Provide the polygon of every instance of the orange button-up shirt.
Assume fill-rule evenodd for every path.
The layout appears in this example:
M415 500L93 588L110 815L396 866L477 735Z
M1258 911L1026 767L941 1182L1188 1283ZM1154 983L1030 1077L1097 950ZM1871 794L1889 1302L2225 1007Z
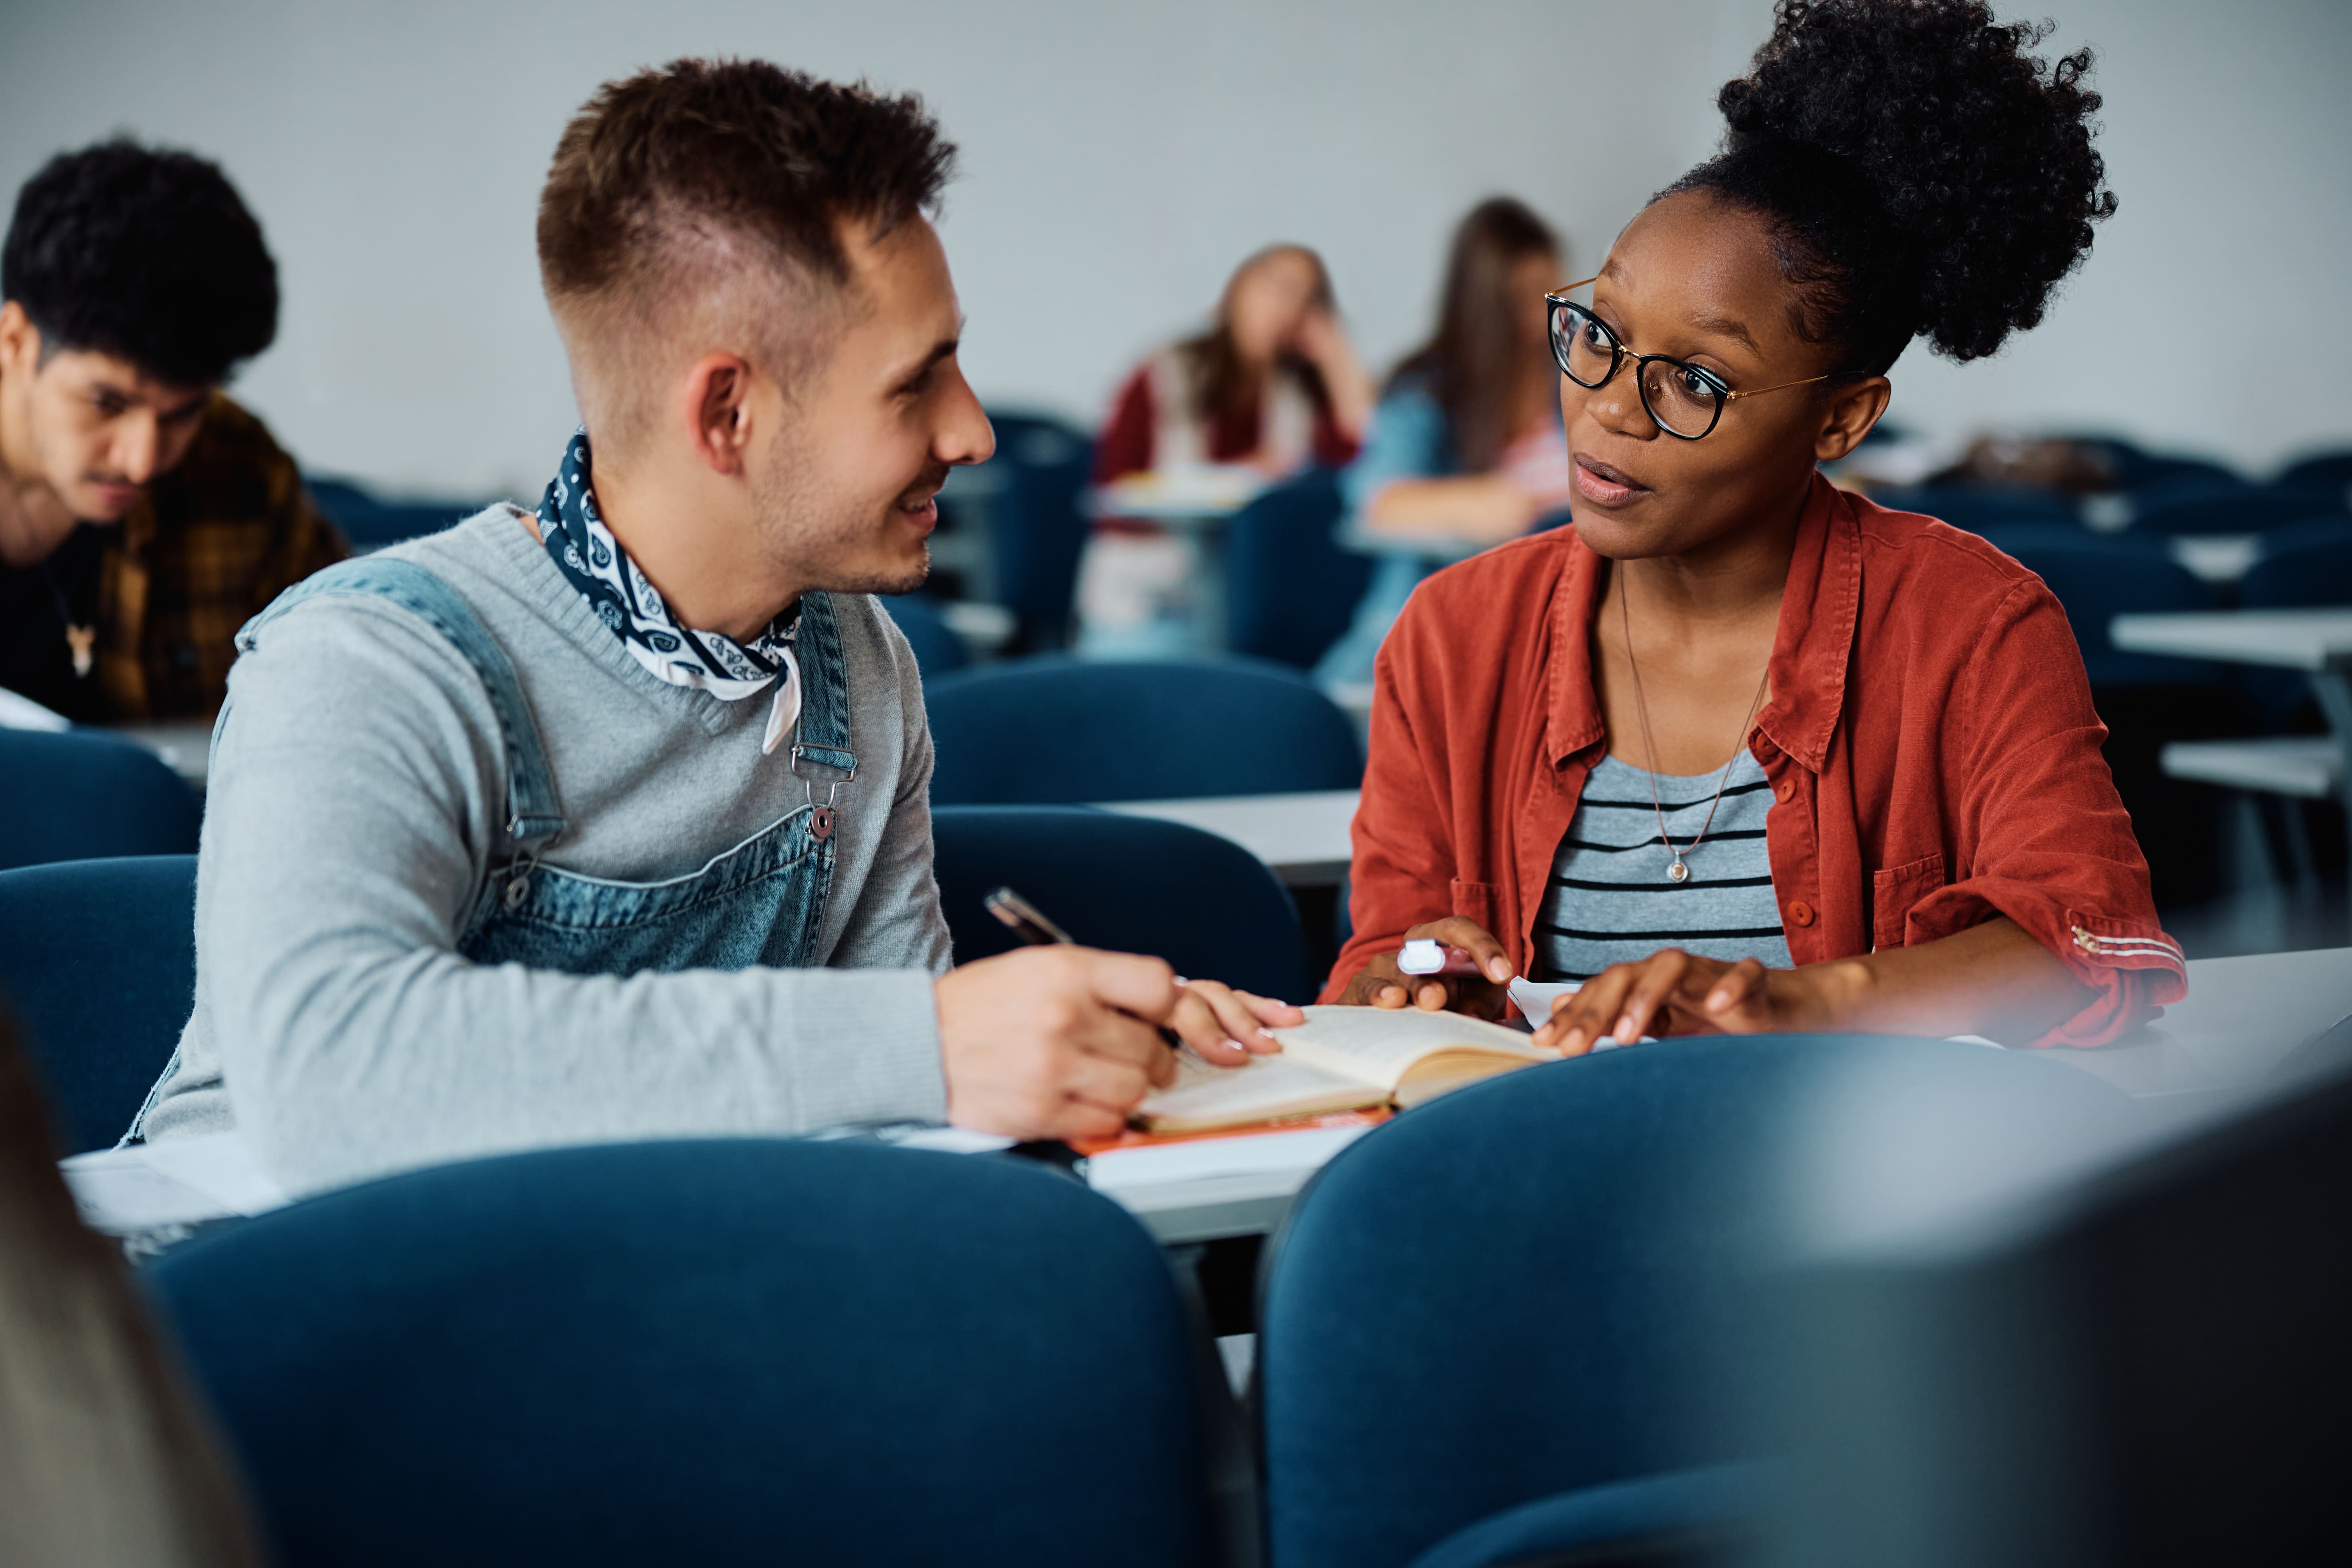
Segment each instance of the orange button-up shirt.
M1772 695L1745 742L1772 784L1766 848L1791 957L1801 964L1937 940L1996 916L2006 915L2061 959L2094 993L2088 1005L2039 1044L2103 1045L2186 994L2180 949L2157 924L2147 866L2100 751L2105 735L2065 614L2040 579L1980 539L1920 515L1889 511L1817 478L1798 531L1769 668ZM1378 952L1398 948L1407 927L1451 913L1469 917L1497 936L1523 973L1536 958L1534 926L1559 846L1608 739L1592 679L1591 625L1605 582L1604 562L1569 527L1511 542L1437 574L1419 587L1380 651L1363 801L1353 825L1352 935L1323 993L1328 1001Z

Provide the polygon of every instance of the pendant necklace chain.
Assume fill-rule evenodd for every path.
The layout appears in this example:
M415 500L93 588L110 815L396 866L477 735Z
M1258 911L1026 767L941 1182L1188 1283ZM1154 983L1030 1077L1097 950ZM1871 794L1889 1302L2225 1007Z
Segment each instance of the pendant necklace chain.
M1677 848L1668 835L1657 787L1656 753L1634 651L1630 623L1630 583L1621 568L1618 574L1621 621L1644 747L1647 776L1661 840L1669 851L1671 862L1665 872L1668 880L1680 885L1690 875L1684 856L1696 850L1710 828L1732 769L1736 765L1759 709L1769 677L1769 658L1731 759L1726 763L1706 818L1697 835L1686 846Z

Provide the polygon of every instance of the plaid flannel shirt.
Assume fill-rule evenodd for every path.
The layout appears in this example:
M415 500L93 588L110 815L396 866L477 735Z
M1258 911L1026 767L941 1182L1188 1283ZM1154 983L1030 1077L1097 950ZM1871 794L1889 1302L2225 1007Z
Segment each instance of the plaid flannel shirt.
M95 673L112 719L123 721L209 717L223 702L236 630L290 584L348 554L347 543L308 497L298 468L257 417L217 393L184 459L154 485L125 518L106 551L100 572Z

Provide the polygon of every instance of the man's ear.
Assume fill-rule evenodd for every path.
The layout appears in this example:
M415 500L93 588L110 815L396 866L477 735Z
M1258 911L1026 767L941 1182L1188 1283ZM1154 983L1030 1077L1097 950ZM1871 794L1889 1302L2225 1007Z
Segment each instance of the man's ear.
M1857 447L1883 416L1891 402L1891 382L1885 375L1874 375L1845 383L1832 383L1828 406L1816 438L1816 461L1828 462L1843 458Z
M28 374L38 367L42 334L20 304L12 300L0 304L0 374Z
M711 353L695 363L686 378L683 392L695 452L715 472L731 476L742 473L752 433L750 405L752 373L749 363L735 353Z

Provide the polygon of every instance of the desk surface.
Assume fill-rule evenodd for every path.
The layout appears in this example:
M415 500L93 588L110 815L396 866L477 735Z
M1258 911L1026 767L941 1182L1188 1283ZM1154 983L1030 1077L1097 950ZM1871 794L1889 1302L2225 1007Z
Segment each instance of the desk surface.
M2098 1050L2051 1050L2049 1058L2096 1075L2137 1096L2208 1094L2258 1084L2291 1052L2352 1013L2352 948L2189 962L2189 996L2154 1025L2125 1042ZM1315 1169L1296 1167L1254 1173L1227 1173L1194 1180L1105 1189L1169 1244L1273 1231Z
M1170 800L1103 803L1103 810L1181 823L1203 829L1240 844L1270 867L1286 884L1294 887L1336 887L1347 875L1352 855L1349 830L1360 792L1346 790Z
M2117 647L2136 652L2285 667L2311 671L2352 668L2352 607L2118 616L2111 623L2111 637Z
M201 789L205 782L213 725L211 720L112 725L110 731L145 746L155 752L185 779Z

